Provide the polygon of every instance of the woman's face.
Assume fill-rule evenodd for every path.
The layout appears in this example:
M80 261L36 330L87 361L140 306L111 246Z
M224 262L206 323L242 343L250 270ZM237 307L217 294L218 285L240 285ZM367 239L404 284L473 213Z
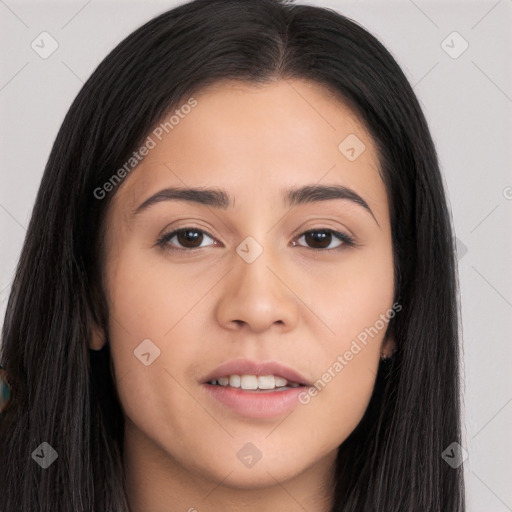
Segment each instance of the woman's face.
M375 145L355 114L316 84L294 79L262 86L228 82L206 89L177 112L171 123L152 132L147 156L115 193L107 219L105 281L110 315L109 334L118 392L126 420L127 458L147 458L146 471L165 467L170 473L247 489L283 482L320 467L331 467L338 448L361 420L373 390L381 350L391 351L393 340L384 337L393 304L393 258L386 189L378 173L379 163ZM195 188L212 192L207 196L192 193L179 197L161 190ZM105 339L97 333L90 346L100 348ZM256 384L261 388L279 386L275 391L253 389ZM146 201L159 192L158 200Z

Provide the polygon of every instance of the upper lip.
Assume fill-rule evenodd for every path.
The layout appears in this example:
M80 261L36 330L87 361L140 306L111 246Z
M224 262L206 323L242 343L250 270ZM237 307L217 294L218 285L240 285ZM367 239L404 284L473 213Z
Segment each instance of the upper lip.
M290 382L294 382L306 386L310 386L309 380L300 373L287 365L273 361L258 361L246 359L233 359L222 364L205 377L204 383L224 377L232 375L254 375L259 376L272 375L281 377L286 379Z

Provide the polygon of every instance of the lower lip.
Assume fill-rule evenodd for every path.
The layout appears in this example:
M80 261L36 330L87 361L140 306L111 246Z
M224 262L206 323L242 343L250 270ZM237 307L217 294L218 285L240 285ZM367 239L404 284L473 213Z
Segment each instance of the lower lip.
M299 403L298 398L307 388L303 386L282 391L264 392L244 391L239 388L226 387L217 385L204 384L206 391L213 397L231 410L242 416L253 418L273 418L292 411Z

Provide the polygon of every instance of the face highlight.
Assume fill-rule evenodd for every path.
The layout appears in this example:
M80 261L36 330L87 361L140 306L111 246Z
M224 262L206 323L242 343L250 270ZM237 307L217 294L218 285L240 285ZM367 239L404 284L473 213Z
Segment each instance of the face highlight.
M107 218L105 280L110 317L110 344L118 391L126 421L126 461L139 484L160 482L165 494L170 478L191 490L219 486L216 492L272 488L285 481L298 495L310 496L312 483L327 480L338 448L359 423L367 407L374 386L381 350L391 351L393 340L385 337L387 323L381 319L393 306L393 255L386 189L378 172L379 162L375 144L355 113L318 85L299 80L282 81L264 85L228 82L211 87L196 95L197 105L162 137L117 191ZM249 405L242 412L211 393L207 380L225 362L243 360L273 362L292 370L309 383L324 382L315 393L305 386L283 413L258 416ZM229 383L237 385L235 370L227 370ZM90 343L96 349L105 341L99 336ZM263 380L261 386L277 384L275 380ZM246 385L253 386L254 378L245 379Z

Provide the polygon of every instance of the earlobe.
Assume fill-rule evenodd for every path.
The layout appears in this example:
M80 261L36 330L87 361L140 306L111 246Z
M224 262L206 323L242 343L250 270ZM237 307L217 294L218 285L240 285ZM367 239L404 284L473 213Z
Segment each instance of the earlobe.
M394 333L391 331L386 335L381 347L381 356L388 358L392 357L396 350L396 343Z
M92 332L92 336L89 342L89 348L93 350L100 350L104 347L105 343L105 335L102 329L101 329L95 325L93 328Z

